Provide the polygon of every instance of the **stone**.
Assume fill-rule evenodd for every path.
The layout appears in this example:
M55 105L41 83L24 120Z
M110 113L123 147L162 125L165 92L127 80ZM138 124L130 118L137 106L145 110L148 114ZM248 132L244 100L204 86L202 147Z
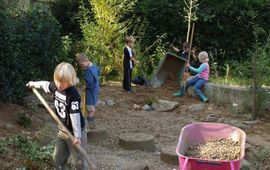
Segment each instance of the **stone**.
M237 127L245 131L246 130L250 129L252 127L250 125L242 124L238 125Z
M214 114L210 114L206 117L205 121L208 122L217 122L218 121L218 117Z
M178 102L174 102L165 100L158 100L158 101L154 103L151 105L154 110L161 112L171 111L175 109L179 104Z
M224 123L225 122L225 118L221 117L223 118L220 118L216 121L220 123Z
M115 105L115 101L111 99L109 99L105 101L106 105L109 106L114 106Z
M193 112L201 112L204 108L204 104L192 104L189 108L190 111Z
M252 126L260 122L257 120L253 121L244 121L243 124Z
M152 107L146 104L147 105L144 105L143 109L146 111L151 111L152 109Z
M134 110L141 110L141 106L140 106L136 104L134 104L133 107Z
M123 149L130 150L142 150L147 151L154 152L155 150L154 136L150 134L142 133L127 133L125 134L121 134L119 137L119 144Z
M176 153L176 146L168 146L161 149L160 159L164 162L169 164L178 165L179 165L178 156Z
M244 158L241 162L240 169L245 169L243 168L247 169L250 169L251 165L251 163L245 159Z
M97 104L97 106L102 106L100 107L106 106L106 102L104 101L98 101Z
M15 126L11 124L7 123L8 124L5 124L6 129L7 129L11 130L15 128Z

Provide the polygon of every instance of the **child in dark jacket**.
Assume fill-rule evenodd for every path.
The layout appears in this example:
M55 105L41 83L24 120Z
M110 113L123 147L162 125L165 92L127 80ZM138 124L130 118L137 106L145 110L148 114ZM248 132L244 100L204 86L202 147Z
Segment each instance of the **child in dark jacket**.
M80 66L85 70L84 73L84 79L86 83L85 89L86 93L86 105L87 115L86 119L88 123L89 128L94 128L95 116L95 107L97 103L98 99L99 92L100 86L99 80L100 74L100 69L90 61L86 55L82 53L78 53L80 54L77 54L77 61Z
M135 40L132 36L128 36L126 39L126 45L124 49L124 60L123 64L124 70L123 87L127 92L132 92L131 85L132 75L132 71L134 67L134 63L137 64L140 62L136 60L134 56L135 52L134 54L133 48Z

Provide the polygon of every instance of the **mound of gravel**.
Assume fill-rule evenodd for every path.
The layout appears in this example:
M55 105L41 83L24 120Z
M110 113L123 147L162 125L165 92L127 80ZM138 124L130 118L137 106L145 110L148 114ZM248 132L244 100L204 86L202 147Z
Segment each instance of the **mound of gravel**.
M195 158L213 160L233 160L238 159L240 158L240 154L241 148L239 143L230 139L211 139L204 142L198 143L200 144L193 145L190 147L188 149L185 154L186 156Z

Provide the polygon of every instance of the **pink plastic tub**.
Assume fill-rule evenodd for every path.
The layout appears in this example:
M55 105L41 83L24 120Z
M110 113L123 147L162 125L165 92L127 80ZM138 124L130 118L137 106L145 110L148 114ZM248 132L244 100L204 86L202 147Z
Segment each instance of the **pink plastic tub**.
M240 170L240 162L244 157L246 136L245 132L238 128L224 124L216 123L197 123L188 125L182 128L178 144L176 150L177 155L178 153L180 167L178 168L181 170ZM239 160L208 160L200 159L189 157L184 156L187 148L192 145L197 144L208 139L218 139L220 138L229 138L240 143L241 147L241 154Z

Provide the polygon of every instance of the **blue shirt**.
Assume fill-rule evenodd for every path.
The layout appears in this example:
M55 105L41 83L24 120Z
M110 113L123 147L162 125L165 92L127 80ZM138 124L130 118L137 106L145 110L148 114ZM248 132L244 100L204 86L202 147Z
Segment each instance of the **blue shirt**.
M85 78L86 84L86 89L94 89L98 88L99 90L99 85L100 69L95 65L88 67L85 71L84 80Z

